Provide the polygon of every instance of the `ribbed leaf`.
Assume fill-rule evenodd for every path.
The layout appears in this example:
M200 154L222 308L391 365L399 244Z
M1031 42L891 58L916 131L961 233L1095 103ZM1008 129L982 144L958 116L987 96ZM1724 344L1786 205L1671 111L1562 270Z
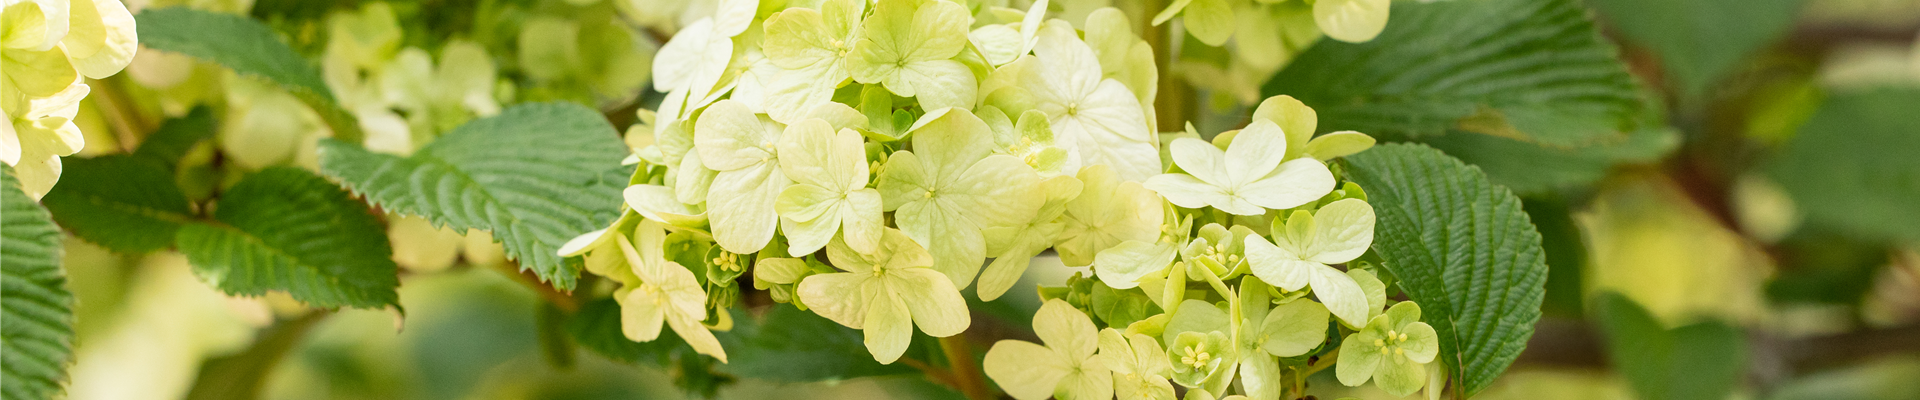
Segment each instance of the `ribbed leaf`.
M62 255L61 238L48 213L23 191L12 167L0 165L4 173L0 180L0 261L0 318L0 390L0 400L35 400L51 398L62 390L66 377L66 367L70 361L73 336L71 302L72 297L65 285L65 272L60 265Z
M336 141L323 141L320 152L322 171L386 210L425 217L437 225L451 226L454 230L489 229L511 256L559 289L571 291L579 271L566 263L555 253L566 241L582 233L606 227L618 216L622 189L629 178L619 163L626 154L617 132L600 114L581 106L565 103L545 103L514 106L498 115L469 122L407 157L374 153Z
M1507 187L1522 195L1548 192L1552 190L1590 184L1604 177L1613 166L1624 163L1646 163L1656 161L1679 144L1678 132L1653 120L1646 120L1644 125L1625 136L1583 146L1568 148L1541 145L1508 138L1453 130L1442 136L1421 138L1421 141L1482 169L1494 183Z
M1920 89L1903 88L1841 93L1831 96L1783 148L1783 152L1769 167L1769 171L1788 192L1800 210L1806 213L1808 223L1832 228L1864 238L1893 241L1920 241L1920 207L1915 206L1915 199L1920 199L1920 157L1912 152L1920 146L1920 119L1913 115L1920 107Z
M385 230L366 206L332 183L303 169L275 166L247 177L224 193L213 214L219 224L197 223L182 226L177 238L178 249L187 256L197 275L228 294L254 296L273 290L288 292L296 299L317 307L340 307L375 308L397 304L397 272Z
M137 254L173 246L177 230L192 219L193 212L186 197L177 186L170 167L157 158L126 155L109 155L96 158L68 158L64 160L65 180L48 192L43 201L56 220L65 228L83 239L120 253Z
M155 131L143 140L133 154L137 156L157 159L170 168L176 164L199 142L213 136L216 128L215 122L210 108L204 105L193 108L187 115L167 120Z
M1357 130L1394 140L1439 135L1453 128L1558 146L1573 146L1630 131L1634 114L1640 107L1633 80L1618 59L1615 48L1601 39L1586 11L1573 0L1460 0L1443 2L1395 4L1385 31L1374 40L1358 44L1324 40L1298 57L1263 88L1264 94L1290 94L1318 111L1320 131Z
M1548 271L1541 246L1541 238L1517 198L1508 189L1492 184L1483 173L1437 150L1422 145L1388 144L1348 157L1349 176L1365 188L1378 216L1374 248L1387 260L1385 267L1399 279L1408 296L1422 306L1424 320L1433 326L1441 338L1441 359L1469 397L1485 388L1511 364L1525 346L1540 315Z
M135 16L137 33L142 45L153 49L180 53L221 64L241 74L259 77L275 83L292 93L321 115L338 138L359 138L361 134L351 115L341 108L322 78L319 69L280 40L278 35L265 25L244 16L191 9L184 6L146 9Z

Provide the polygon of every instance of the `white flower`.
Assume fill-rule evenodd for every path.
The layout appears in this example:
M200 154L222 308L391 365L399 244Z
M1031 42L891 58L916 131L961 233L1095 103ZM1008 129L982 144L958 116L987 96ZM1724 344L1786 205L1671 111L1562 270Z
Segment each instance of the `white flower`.
M1325 165L1311 158L1302 158L1282 163L1288 147L1286 136L1276 124L1266 120L1257 120L1233 137L1226 151L1199 139L1187 138L1176 139L1170 146L1172 157L1185 174L1161 174L1146 181L1145 186L1159 193L1172 203L1187 208L1213 207L1235 215L1261 215L1268 209L1284 209L1296 207L1319 198L1330 192L1336 183Z

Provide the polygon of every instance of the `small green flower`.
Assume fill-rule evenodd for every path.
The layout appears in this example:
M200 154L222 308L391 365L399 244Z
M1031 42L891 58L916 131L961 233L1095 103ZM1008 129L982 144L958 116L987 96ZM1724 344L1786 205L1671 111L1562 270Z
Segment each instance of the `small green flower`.
M1230 228L1214 223L1209 223L1200 229L1199 236L1194 238L1180 251L1181 259L1190 265L1196 265L1208 268L1218 276L1224 277L1231 271L1238 269L1245 264L1244 243L1246 237L1257 236L1250 228L1236 225Z
M861 19L867 0L828 0L820 4L819 10L798 7L785 10L768 17L765 23L766 34L764 52L768 60L781 69L772 75L767 91L766 112L776 121L794 121L812 105L831 101L834 90L850 78L847 59L858 37Z
M1003 340L995 344L984 357L983 371L1013 397L1021 400L1049 398L1094 400L1112 398L1114 391L1112 376L1102 356L1096 354L1101 339L1089 316L1064 301L1056 299L1047 301L1035 315L1033 324L1035 331L1045 346L1023 341Z
M1125 333L1112 327L1100 331L1099 353L1111 371L1115 394L1122 400L1171 400L1175 398L1174 389L1166 376L1171 373L1171 366L1167 354L1157 340L1147 335L1135 333Z
M874 253L858 253L842 240L835 240L826 249L833 266L846 272L818 274L805 277L795 288L799 299L818 314L846 326L865 331L865 344L878 363L889 364L901 357L911 341L913 327L917 324L928 336L947 337L963 332L971 321L965 301L947 277L931 269L933 259L926 250L898 230L889 228L884 230L880 245Z
M982 229L997 226L1011 226L1031 221L1045 200L1045 194L1035 189L1040 179L1032 169L1013 156L992 154L991 131L983 121L964 109L951 108L934 111L924 116L910 132L913 150L894 153L888 160L879 178L878 188L884 200L884 210L893 211L896 225L916 242L924 244L934 256L934 269L946 274L956 287L963 288L971 284L984 262L987 251Z
M782 172L794 182L779 194L774 207L781 217L781 228L791 245L788 254L797 257L812 253L824 247L838 232L855 251L872 253L878 245L882 223L882 201L879 191L866 187L870 177L862 137L852 129L841 129L836 133L826 121L819 119L805 119L789 127L776 147L784 155L779 161Z
M1292 291L1309 286L1331 312L1349 326L1363 326L1369 314L1367 294L1354 278L1329 265L1348 262L1365 253L1372 243L1375 218L1371 205L1357 199L1344 199L1332 203L1311 214L1304 210L1295 211L1282 225L1276 224L1271 232L1274 238L1273 244L1256 235L1244 239L1252 273L1262 280L1282 289Z
M1305 158L1282 162L1288 148L1287 136L1278 125L1266 120L1257 120L1235 135L1225 151L1203 140L1190 138L1177 139L1168 146L1174 160L1184 173L1161 174L1147 180L1145 185L1176 205L1188 208L1212 207L1236 215L1261 215L1268 209L1288 209L1319 199L1334 188L1334 179L1328 168L1319 161Z
M980 274L977 293L983 301L990 301L996 299L1015 284L1027 269L1032 259L1053 245L1065 226L1058 218L1066 212L1066 205L1082 191L1082 183L1070 176L1057 176L1041 181L1038 187L1046 196L1045 202L1032 220L1020 226L1006 227L989 227L981 230L986 239L988 253L994 255L994 259Z
M615 234L615 240L640 283L625 288L616 298L622 306L622 330L630 340L645 342L657 339L663 322L699 353L713 356L723 363L727 362L727 356L717 339L701 322L706 319L707 297L693 273L679 263L665 259L663 247L666 235L663 226L653 221L642 221L635 230L637 245L627 239L626 235Z
M1219 331L1204 332L1189 331L1180 333L1170 345L1168 357L1171 361L1174 381L1190 388L1198 387L1211 379L1217 374L1231 373L1233 354L1232 340L1227 334Z
M1411 302L1402 302L1395 305L1384 314L1375 317L1360 331L1346 338L1341 347L1336 366L1337 377L1343 385L1358 386L1367 382L1370 378L1382 389L1396 396L1406 396L1422 388L1427 382L1427 371L1424 365L1433 361L1438 353L1438 339L1433 327L1419 320L1421 313L1418 305Z
M977 86L976 78L968 67L953 58L966 48L968 30L971 20L966 7L950 2L934 0L881 0L863 23L860 39L854 43L849 64L851 76L857 82L870 84L879 83L895 94L918 99L924 109L933 110L950 107L971 108L975 101Z
M1163 204L1160 198L1137 182L1122 181L1108 165L1090 165L1078 171L1077 178L1084 184L1081 194L1070 201L1061 220L1066 225L1055 248L1064 264L1070 266L1084 266L1093 264L1097 254L1127 241L1154 242L1165 234Z

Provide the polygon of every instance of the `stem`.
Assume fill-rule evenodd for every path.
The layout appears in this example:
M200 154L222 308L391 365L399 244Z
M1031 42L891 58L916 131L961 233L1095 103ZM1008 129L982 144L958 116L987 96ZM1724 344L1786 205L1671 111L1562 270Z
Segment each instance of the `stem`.
M152 123L145 118L133 103L131 96L127 94L122 84L126 78L122 75L115 75L107 78L90 80L91 87L97 88L97 100L103 115L113 130L119 146L123 152L131 152L136 146L140 136L155 129Z
M1178 60L1173 48L1180 38L1174 35L1171 24L1151 25L1151 19L1143 19L1140 31L1142 39L1152 48L1159 79L1157 93L1154 99L1154 107L1157 117L1157 132L1181 131L1184 127L1184 123L1190 119L1194 105L1192 90L1183 79L1177 77L1173 65ZM1165 0L1149 0L1144 11L1148 17L1166 8L1169 2Z
M251 346L240 353L208 360L201 367L196 379L185 398L191 400L234 399L257 399L266 379L281 359L298 344L309 331L333 312L321 310L316 310L294 319L279 321L262 331L258 340Z
M939 342L944 353L948 360L951 373L950 379L967 398L974 400L986 400L994 398L992 392L986 383L978 364L974 362L970 345L961 334L939 338Z

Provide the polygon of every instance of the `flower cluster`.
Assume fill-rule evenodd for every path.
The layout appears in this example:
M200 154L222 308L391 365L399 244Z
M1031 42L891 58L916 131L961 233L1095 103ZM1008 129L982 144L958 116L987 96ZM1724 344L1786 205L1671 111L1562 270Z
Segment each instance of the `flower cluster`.
M0 109L6 121L0 124L0 160L14 167L26 192L38 199L57 182L61 172L61 156L71 155L84 147L85 141L79 127L73 122L82 100L90 91L83 78L101 79L117 73L131 61L138 47L134 19L127 9L118 0L6 0L0 20Z
M1423 364L1434 361L1437 339L1410 301L1389 306L1378 258L1368 259L1375 219L1364 192L1328 162L1372 147L1374 139L1353 131L1319 135L1313 109L1285 95L1262 101L1247 127L1202 140L1197 132L1158 134L1152 129L1155 70L1152 49L1133 32L1126 13L1109 7L1088 12L1083 22L1048 18L1047 0L1025 10L969 6L941 0L823 0L816 6L765 10L754 1L725 0L683 26L653 61L654 87L668 95L629 132L637 168L624 194L628 213L606 230L582 235L560 251L616 284L628 338L648 342L669 327L698 352L727 360L712 331L725 330L742 275L772 298L864 332L866 346L877 362L892 363L904 354L916 328L932 337L956 336L972 323L960 290L970 287L985 301L1010 291L1035 257L1052 250L1068 268L1086 268L1065 287L1038 288L1047 301L1033 324L1044 344L1001 341L987 354L985 371L1015 398L1172 398L1175 385L1223 395L1235 386L1258 398L1272 398L1339 349L1341 382L1354 386L1373 380L1392 393L1410 393L1425 385Z

